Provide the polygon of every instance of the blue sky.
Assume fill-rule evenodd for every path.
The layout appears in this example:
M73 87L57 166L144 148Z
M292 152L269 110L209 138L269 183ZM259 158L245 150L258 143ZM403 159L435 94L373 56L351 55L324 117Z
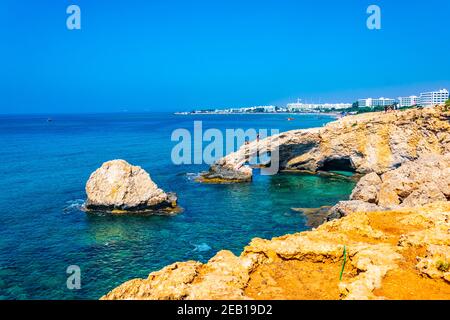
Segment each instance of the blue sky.
M197 108L276 104L281 105L298 97L305 101L326 102L351 102L360 97L408 95L443 87L450 88L450 28L449 24L450 0L411 1L399 0L294 1L230 0L186 1L164 0L159 1L53 0L1 0L0 8L0 113L46 113L140 111L182 111ZM71 4L79 5L82 12L82 29L71 31L66 28L66 7ZM366 9L372 3L381 7L382 30L366 29Z

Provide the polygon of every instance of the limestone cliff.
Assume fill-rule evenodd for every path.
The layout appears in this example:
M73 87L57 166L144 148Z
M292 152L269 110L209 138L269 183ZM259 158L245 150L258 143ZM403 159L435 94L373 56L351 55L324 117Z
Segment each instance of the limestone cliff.
M230 154L214 163L208 172L203 175L202 181L211 182L235 182L251 180L253 170L245 163L250 159L255 158L258 150L279 150L279 166L281 170L304 170L311 171L335 169L346 169L361 173L368 173L373 172L380 174L397 167L405 161L415 160L422 155L429 154L444 154L450 152L450 113L442 108L414 109L385 113L379 112L348 116L332 122L321 128L289 131L244 145L236 152Z

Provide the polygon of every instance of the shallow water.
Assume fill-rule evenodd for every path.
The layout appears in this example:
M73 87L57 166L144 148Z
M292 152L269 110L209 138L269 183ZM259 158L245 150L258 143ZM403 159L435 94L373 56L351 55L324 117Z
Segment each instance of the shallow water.
M216 115L178 116L167 114L100 114L96 115L50 115L54 121L47 122L48 116L0 116L1 175L0 188L0 299L96 299L124 281L138 277L145 277L151 272L176 261L192 259L205 262L220 249L230 249L237 255L253 237L269 238L307 229L305 216L291 208L330 205L348 197L355 183L350 179L300 174L280 174L276 176L261 176L256 174L253 183L218 185L196 183L193 178L198 172L207 169L206 165L173 165L170 157L171 149L177 143L169 141L172 131L177 128L193 129L193 120L203 120L203 128L261 128L285 130L320 126L334 119L328 116L296 115L296 121L286 121L286 115ZM106 160L122 158L147 170L158 185L165 190L176 192L184 212L176 216L102 216L86 214L78 209L85 199L84 186L90 174ZM77 264L81 269L81 290L69 290L66 286L66 267Z

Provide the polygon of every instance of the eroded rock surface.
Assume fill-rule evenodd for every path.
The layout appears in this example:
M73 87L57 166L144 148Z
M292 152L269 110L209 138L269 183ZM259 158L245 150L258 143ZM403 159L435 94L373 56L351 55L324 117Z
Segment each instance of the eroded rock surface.
M362 177L354 188L350 197L350 199L359 200L370 203L378 203L378 196L382 182L381 178L374 171Z
M450 200L450 154L443 155L429 154L421 157L415 161L408 161L404 163L397 169L386 172L377 179L374 173L364 176L358 183L351 196L351 200L357 200L370 202L382 207L389 208L393 208L398 206L405 207L419 206L438 201L445 201Z
M121 212L156 212L160 213L164 212L169 213L176 209L176 195L166 193L157 186L151 179L148 173L140 167L131 165L127 162L123 160L113 160L105 163L91 175L86 185L87 200L85 206L87 210L96 211Z

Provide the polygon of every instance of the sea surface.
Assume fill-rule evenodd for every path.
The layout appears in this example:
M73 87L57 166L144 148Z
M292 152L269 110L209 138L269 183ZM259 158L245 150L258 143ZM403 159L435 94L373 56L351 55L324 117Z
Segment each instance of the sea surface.
M65 115L32 115L0 116L0 299L97 299L119 284L136 277L146 277L149 273L174 262L192 259L205 262L221 249L228 249L238 255L253 237L269 238L308 229L305 216L291 208L331 205L348 197L354 185L354 181L344 178L297 174L281 174L274 176L255 175L252 183L219 185L201 184L194 181L195 175L209 167L205 165L174 165L171 160L171 150L178 143L170 140L174 129L183 128L193 131L193 120L202 121L204 130L209 128L226 129L247 128L287 130L322 126L334 118L324 115L295 115L295 121L286 121L287 115L176 115L160 113L132 114L113 114ZM155 182L164 190L177 192L183 212L175 216L119 216L87 214L79 209L85 199L84 187L91 173L106 161L119 158L124 159L147 170ZM81 268L81 290L68 290L66 268L75 264Z

